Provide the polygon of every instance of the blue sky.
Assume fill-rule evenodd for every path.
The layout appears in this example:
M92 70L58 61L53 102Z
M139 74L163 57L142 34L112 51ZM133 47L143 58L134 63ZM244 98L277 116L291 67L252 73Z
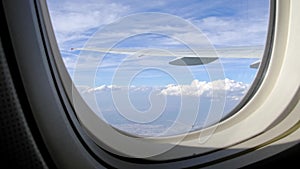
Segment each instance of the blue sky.
M228 113L243 96L255 77L257 70L249 68L249 65L258 59L252 59L222 58L212 63L205 65L181 67L167 64L175 57L152 57L146 56L138 59L134 56L111 54L102 54L98 52L84 51L70 51L71 48L93 47L102 48L127 48L143 50L152 48L166 51L198 49L204 48L208 49L241 46L264 46L266 39L269 14L269 0L191 0L187 1L177 0L165 0L147 1L133 0L129 1L119 0L89 0L85 1L77 0L47 0L54 29L62 57L69 72L78 88L96 112L101 112L100 116L104 118L114 114L114 120L122 118L122 122L118 121L111 122L122 126L126 130L134 130L137 126L128 126L122 117L116 114L117 110L110 92L116 89L122 93L127 92L138 91L129 96L131 100L130 105L142 111L149 110L149 94L156 93L158 101L163 96L172 100L165 106L167 114L175 109L178 102L177 97L185 95L190 103L195 97L204 100L198 113L207 114L209 106L204 107L203 104L208 102L214 98L211 94L213 90L225 93L225 108ZM105 106L99 102L101 97L109 98ZM162 119L174 119L175 116L164 115ZM161 124L157 124L157 132L161 130ZM196 118L202 125L204 114L201 119ZM191 122L184 120L180 123L186 123ZM138 126L144 128L149 128L149 126Z
M59 46L68 69L72 73L76 66L79 73L80 63L76 63L79 52L72 52L69 48L87 46L94 39L100 39L93 36L99 32L106 26L119 20L126 16L143 12L150 12L165 13L177 16L189 22L200 29L214 47L231 46L243 46L264 45L266 36L268 17L268 0L247 0L243 1L239 0L204 0L178 1L174 0L144 1L123 1L87 0L89 1L67 0L60 1L54 0L49 0L48 4ZM186 48L186 46L168 36L148 33L139 35L129 36L124 40L118 43L115 47L146 48L161 48L165 49L176 48ZM247 83L251 83L256 71L249 69L249 65L256 60L250 59L239 60L237 59L223 59L225 72L226 77ZM95 85L107 84L111 84L112 79L108 78L113 74L113 63L121 62L126 56L105 55L102 65L103 68L97 72ZM205 68L201 66L189 68L195 73L195 79L209 80L206 75L200 72L205 72ZM119 35L113 35L113 32L108 32L106 37L100 38L103 43L99 43L97 47L103 47ZM165 84L165 77L163 72L156 74L161 74L162 78L155 79L158 85L162 81L161 85ZM86 76L88 71L82 67L82 76ZM193 34L188 37L197 43L201 40L193 39ZM92 85L86 84L83 80L77 84L84 85ZM110 65L110 69L104 70L106 65ZM88 65L88 58L83 61ZM105 74L100 73L105 70ZM137 84L142 84L142 82L137 82ZM159 21L154 24L160 24ZM244 78L247 75L249 79ZM242 76L241 72L245 73Z

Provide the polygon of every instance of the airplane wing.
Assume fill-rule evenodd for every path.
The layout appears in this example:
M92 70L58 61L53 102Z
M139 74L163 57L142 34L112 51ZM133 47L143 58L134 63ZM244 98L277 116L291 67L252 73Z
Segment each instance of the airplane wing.
M162 56L160 57L167 56L169 57L172 56L177 58L168 63L172 65L183 66L202 65L210 63L220 58L261 58L262 54L263 54L264 46L250 46L248 47L231 47L212 49L185 50L181 50L175 49L171 50L155 49L138 49L116 48L111 49L107 48L71 48L71 50L89 51L93 51L97 52L114 54L135 55L138 57L149 56ZM260 59L249 66L252 68L258 68L260 63Z

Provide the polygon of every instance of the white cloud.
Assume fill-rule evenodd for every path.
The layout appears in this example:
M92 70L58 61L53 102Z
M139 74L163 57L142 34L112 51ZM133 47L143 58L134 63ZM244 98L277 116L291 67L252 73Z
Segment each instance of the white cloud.
M111 24L106 26L94 35L87 45L87 46L92 47L106 47L110 45L120 44L128 42L135 36L135 42L132 47L136 47L143 46L149 47L153 46L158 48L163 47L166 43L166 39L168 39L176 42L177 41L183 45L182 43L186 43L186 45L209 45L209 44L204 35L195 28L192 24L181 18L173 16L167 14L149 13L144 13L137 15L132 15L128 17L123 18L117 22ZM136 38L137 36L142 34L152 34L157 35L154 41L147 41L147 36L140 36L140 38Z
M111 23L120 18L123 14L129 10L128 7L117 3L109 3L105 1L93 0L89 0L88 2L84 1L65 1L57 3L53 2L48 2L51 17L54 29L61 49L69 49L70 41L78 41L87 40L90 36L92 32L88 32L92 29L98 29L102 25Z
M259 9L260 1L252 3L248 6L241 8L239 5L232 8L238 14L228 17L224 12L223 16L212 16L204 18L196 18L199 14L209 12L214 13L213 9L222 6L226 6L228 2L210 2L203 7L201 3L181 5L174 2L165 1L153 2L125 2L120 1L116 2L104 0L73 1L65 0L58 3L54 1L48 1L48 5L58 41L61 49L70 49L70 47L81 47L96 30L91 31L91 29L97 29L103 26L114 22L122 17L135 12L144 12L154 8L158 10L157 12L165 12L174 14L180 17L190 18L189 20L203 30L212 42L217 45L245 45L260 44L265 42L264 37L266 31L268 19L268 14L265 9ZM152 30L160 30L160 32L167 32L176 36L180 40L188 40L191 44L202 45L206 41L194 32L191 32L189 28L174 21L166 20L162 17L158 18L150 18L146 16L142 16L134 22L128 21L121 25L117 24L117 32L110 26L111 32L101 33L101 39L96 41L102 46L120 37L129 36L138 32L148 32ZM162 40L161 45L178 45L175 39L173 42ZM137 25L136 29L128 29L133 25ZM170 4L175 5L175 8L169 8ZM193 10L196 6L198 10ZM186 9L183 13L182 9Z
M173 96L181 96L204 97L213 97L213 92L226 92L226 96L228 99L239 100L245 93L249 87L249 84L247 84L228 79L213 81L212 82L200 81L196 79L192 81L190 85L180 85L170 84L166 86L159 87L143 86L128 86L106 85L102 85L97 87L93 87L79 86L79 91L84 94L88 93L101 92L121 91L122 92L140 92L141 94L144 92L146 93L151 91L155 91L158 95Z
M193 80L191 84L189 85L174 85L172 84L165 87L160 93L160 94L170 96L195 96L199 97L202 96L207 97L211 97L213 96L213 92L222 91L228 92L227 93L227 97L228 97L235 100L238 99L243 96L246 90L248 89L249 85L241 82L237 82L233 80L227 79L223 79L225 80L220 80L209 82L201 81L197 80Z
M96 93L100 93L116 91L125 92L132 92L141 93L148 92L153 90L160 91L160 87L156 87L144 86L132 86L126 87L128 86L109 85L101 85L97 87L92 87L84 86L78 85L80 86L75 86L77 87L79 92L83 94L87 94L88 93L90 94L95 92Z
M101 85L101 86L89 89L88 92L96 92L111 91L116 91L124 89L124 87L113 85Z
M264 16L260 16L260 18L250 18L228 17L210 17L204 18L200 20L193 20L191 21L199 27L206 35L213 44L218 45L235 45L239 46L262 45L265 43L266 34L268 26L268 16L266 15Z
M92 87L85 85L76 85L76 87L79 92L79 93L84 94L90 94L96 92L96 93L99 92L107 92L121 90L126 90L128 87L112 85L101 85L97 87Z

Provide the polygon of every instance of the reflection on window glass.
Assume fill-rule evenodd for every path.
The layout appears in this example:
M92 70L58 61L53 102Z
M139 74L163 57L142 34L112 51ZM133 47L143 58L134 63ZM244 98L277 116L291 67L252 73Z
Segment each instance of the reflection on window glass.
M269 0L194 0L190 1L170 0L149 1L93 0L84 1L74 0L48 0L48 5L59 48L64 62L78 90L93 111L103 120L116 128L129 133L142 136L164 136L180 134L206 127L219 121L236 107L247 92L253 81L258 70L266 41L269 16Z

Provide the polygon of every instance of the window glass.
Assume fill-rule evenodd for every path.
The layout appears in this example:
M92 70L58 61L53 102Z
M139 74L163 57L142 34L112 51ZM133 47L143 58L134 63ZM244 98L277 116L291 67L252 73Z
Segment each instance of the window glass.
M145 136L166 136L179 134L203 128L218 122L235 108L244 97L256 76L263 54L267 36L269 17L269 0L193 0L189 1L173 0L145 1L97 0L47 0L53 26L63 61L78 90L91 109L104 121L118 129L134 135Z

